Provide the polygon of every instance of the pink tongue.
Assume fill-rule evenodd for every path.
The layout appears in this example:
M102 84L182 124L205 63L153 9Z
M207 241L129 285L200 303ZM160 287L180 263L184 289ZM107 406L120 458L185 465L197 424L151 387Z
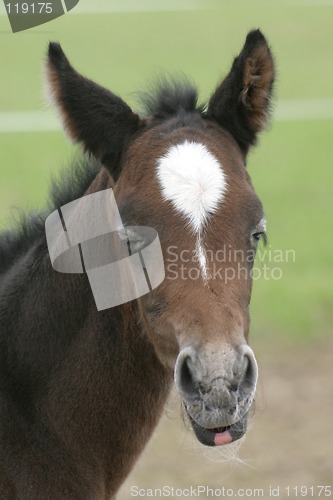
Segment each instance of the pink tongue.
M214 439L214 443L217 447L218 446L229 444L232 442L232 438L228 430L225 431L221 433L216 433Z

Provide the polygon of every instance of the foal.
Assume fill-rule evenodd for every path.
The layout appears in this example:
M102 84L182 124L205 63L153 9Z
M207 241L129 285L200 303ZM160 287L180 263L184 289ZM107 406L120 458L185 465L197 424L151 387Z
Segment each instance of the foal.
M255 193L245 166L248 152L267 122L274 75L273 59L265 39L259 30L248 33L243 50L234 61L229 73L212 95L206 109L198 107L196 90L188 84L167 84L145 99L146 117L140 118L120 98L77 73L72 67L58 44L50 43L46 67L49 88L70 138L82 144L90 159L77 166L67 184L53 188L53 210L77 198L112 188L124 226L152 226L158 233L164 258L166 278L159 287L138 299L109 309L97 311L86 274L60 274L52 268L45 238L44 214L22 223L19 232L5 232L0 239L0 498L4 500L105 500L114 497L151 435L162 413L173 379L198 441L211 446L227 444L241 437L246 431L247 414L254 396L257 379L257 366L253 352L247 343L253 259L258 241L265 232L265 221L261 204ZM228 258L222 262L216 257L222 249L228 249Z

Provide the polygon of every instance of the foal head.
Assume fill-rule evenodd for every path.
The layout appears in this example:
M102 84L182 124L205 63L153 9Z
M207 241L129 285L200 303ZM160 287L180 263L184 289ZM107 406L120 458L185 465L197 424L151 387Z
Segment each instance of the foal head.
M161 362L173 371L177 389L180 394L197 438L206 445L218 445L230 443L243 435L246 429L247 414L254 396L257 379L257 365L253 352L247 343L249 326L249 305L251 293L251 271L256 248L261 235L265 236L265 222L262 206L255 193L245 167L248 150L256 142L257 134L266 126L274 76L273 60L266 41L260 31L249 32L242 51L234 61L229 73L213 94L206 109L197 107L196 91L187 84L170 84L159 88L154 96L146 97L147 117L141 119L118 97L77 73L69 63L58 44L50 44L47 66L49 85L70 137L83 144L86 150L98 158L115 182L114 191L123 222L127 225L153 226L158 232L165 260L166 278L159 287L139 300L141 319Z

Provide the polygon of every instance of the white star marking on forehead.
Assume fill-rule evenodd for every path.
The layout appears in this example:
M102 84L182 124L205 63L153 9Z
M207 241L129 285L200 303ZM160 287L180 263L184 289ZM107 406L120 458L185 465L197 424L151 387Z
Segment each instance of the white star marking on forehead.
M176 210L180 212L187 220L193 232L200 233L210 215L214 213L223 199L227 188L226 178L222 166L212 153L201 143L185 141L184 143L172 146L165 155L158 160L157 171L157 176L159 180L164 198L171 201Z
M192 230L196 235L196 251L199 265L203 279L207 283L207 265L205 252L202 242L202 231L209 217L214 214L224 198L227 188L226 177L221 164L215 157L204 145L196 142L184 141L186 142L171 147L158 161L157 168L157 175L161 188L163 197L172 202L174 208L186 218Z

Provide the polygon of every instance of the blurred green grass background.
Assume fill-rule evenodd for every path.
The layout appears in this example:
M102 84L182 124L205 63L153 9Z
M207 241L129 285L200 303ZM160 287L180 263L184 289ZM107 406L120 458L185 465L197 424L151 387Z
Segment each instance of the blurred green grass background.
M67 55L78 70L117 93L135 107L136 101L133 92L147 85L160 73L185 73L198 85L202 101L206 100L220 79L229 69L232 59L239 51L249 30L258 26L270 41L277 65L276 102L303 99L333 99L333 32L332 25L333 3L284 0L246 0L186 2L193 10L164 11L163 6L168 2L156 0L156 10L151 12L119 12L80 14L68 14L50 23L22 33L12 34L7 17L0 15L0 112L38 110L45 109L42 86L42 64L48 41L60 41ZM292 119L274 120L268 132L262 134L260 145L250 154L248 167L257 191L263 202L268 220L269 245L272 250L295 250L296 261L266 265L282 266L282 279L255 280L252 304L252 335L273 338L280 336L311 339L332 332L333 294L332 280L333 260L332 244L333 182L332 151L333 113L331 118L302 120ZM50 177L70 161L74 147L69 145L63 132L0 133L0 227L10 225L11 207L42 207L45 201ZM99 0L81 0L80 5L97 5ZM133 0L133 6L141 3Z

